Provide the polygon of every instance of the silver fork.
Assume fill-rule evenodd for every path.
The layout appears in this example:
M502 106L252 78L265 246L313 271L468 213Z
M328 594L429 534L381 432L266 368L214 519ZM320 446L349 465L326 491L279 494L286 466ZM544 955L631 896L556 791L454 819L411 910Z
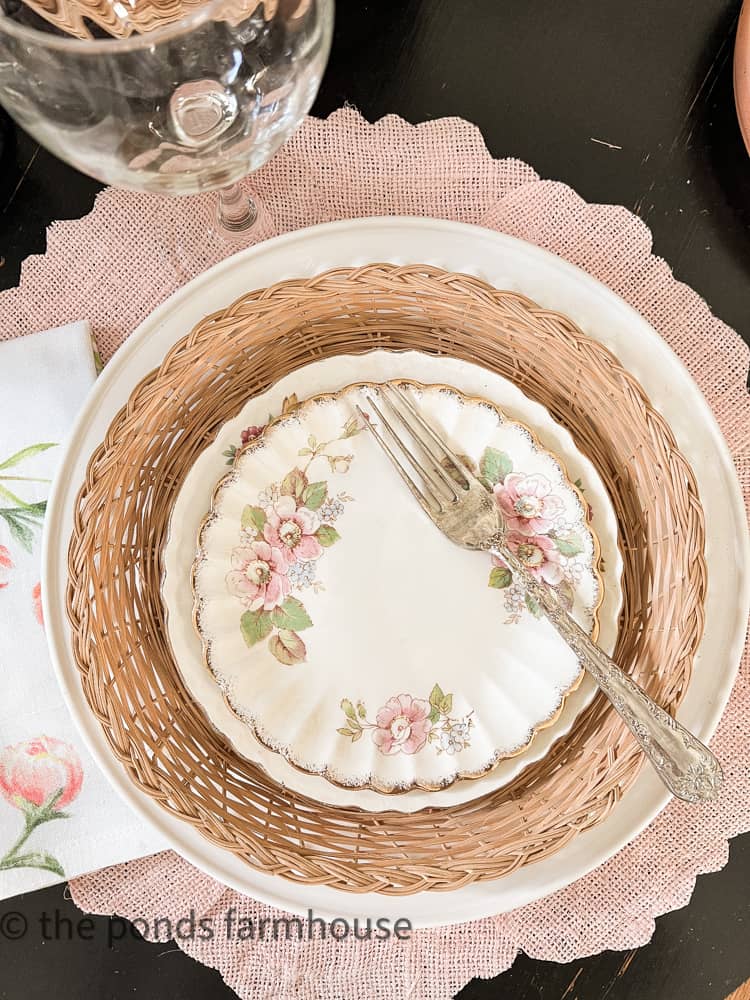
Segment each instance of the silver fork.
M387 417L371 392L367 399L385 435L358 406L368 428L427 515L452 542L465 548L489 552L503 560L620 714L665 785L675 796L691 803L717 798L723 777L721 766L709 749L647 695L645 691L623 672L591 639L564 608L553 590L533 576L506 543L504 519L492 496L463 461L427 421L396 382L378 386L378 396L390 412ZM423 454L422 460L395 428L397 422ZM404 458L417 477L408 471Z

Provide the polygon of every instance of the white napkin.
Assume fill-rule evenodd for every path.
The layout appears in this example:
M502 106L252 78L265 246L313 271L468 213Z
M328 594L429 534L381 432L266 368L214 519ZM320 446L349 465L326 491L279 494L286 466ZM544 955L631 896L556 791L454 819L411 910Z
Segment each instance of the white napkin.
M45 642L39 594L41 538L46 501L67 433L97 374L95 349L88 323L79 323L0 343L0 899L119 862L152 853L167 845L117 797L86 751L60 694Z

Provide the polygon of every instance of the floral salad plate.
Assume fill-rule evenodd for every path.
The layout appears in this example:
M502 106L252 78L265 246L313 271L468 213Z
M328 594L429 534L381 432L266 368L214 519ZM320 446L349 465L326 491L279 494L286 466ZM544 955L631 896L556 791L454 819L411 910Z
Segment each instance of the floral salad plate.
M458 779L484 776L503 760L524 752L538 731L552 724L582 677L578 661L499 561L450 544L423 514L377 446L358 413L379 390L376 384L361 383L299 403L289 399L281 416L264 427L247 428L231 469L218 485L200 533L193 571L194 619L206 663L232 712L266 749L280 753L292 766L346 788L391 792L444 789ZM509 542L533 573L555 589L579 622L595 636L603 589L599 569L599 545L591 526L587 503L556 457L544 449L526 426L508 419L495 405L448 387L404 383L423 413L474 466L506 518Z

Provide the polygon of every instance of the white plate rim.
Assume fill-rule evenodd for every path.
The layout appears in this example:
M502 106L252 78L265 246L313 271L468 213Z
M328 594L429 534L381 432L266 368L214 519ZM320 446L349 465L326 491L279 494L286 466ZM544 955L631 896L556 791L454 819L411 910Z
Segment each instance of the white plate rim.
M106 400L113 415L117 408L117 381L139 351L138 365L144 372L154 368L167 345L163 330L172 312L192 302L193 319L183 318L173 333L176 340L209 310L194 298L236 272L246 290L290 277L310 276L334 266L354 266L386 260L396 264L427 263L479 276L500 287L519 287L517 278L507 282L501 275L523 265L525 295L568 314L587 332L608 346L645 386L655 406L667 415L682 451L701 458L698 446L692 448L689 430L697 426L724 479L726 513L734 529L734 627L723 632L732 638L724 647L722 682L700 707L700 719L691 719L690 689L678 715L705 740L713 734L731 692L744 643L750 596L750 547L743 498L730 455L715 418L686 368L645 319L609 289L575 266L542 249L509 236L462 223L406 217L386 217L325 224L286 234L225 260L173 294L140 325L99 377L71 432L60 466L69 473L58 476L51 492L43 541L43 600L52 659L69 708L93 757L125 800L184 857L223 883L282 909L303 913L312 904L319 916L397 912L417 926L435 926L504 912L545 896L587 874L617 852L647 826L671 798L652 772L645 767L627 798L640 804L639 818L623 828L621 808L552 857L495 883L481 883L439 896L444 907L436 908L434 895L420 894L399 900L380 894L353 895L326 887L300 887L260 872L215 849L188 825L175 819L133 786L111 754L104 734L91 714L79 684L64 613L67 547L72 521L72 506L89 453L80 454L86 433L103 434L104 426L94 430L93 422ZM594 332L582 304L604 306L610 318L605 331ZM540 275L553 273L561 282L551 303L539 283ZM634 348L636 341L650 355L647 365ZM618 340L614 328L627 328L628 338ZM154 351L155 334L161 330L164 342ZM708 538L705 552L710 561L713 547ZM118 388L126 397L134 383ZM216 308L238 297L231 293ZM665 370L671 373L670 381L659 379ZM700 485L711 485L707 472ZM709 602L714 584L709 579ZM245 270L256 272L250 281Z

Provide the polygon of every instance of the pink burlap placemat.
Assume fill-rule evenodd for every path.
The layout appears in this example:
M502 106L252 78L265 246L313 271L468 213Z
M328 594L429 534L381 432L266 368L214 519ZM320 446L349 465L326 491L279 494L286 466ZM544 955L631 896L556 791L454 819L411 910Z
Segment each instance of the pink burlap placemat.
M293 139L251 181L269 213L261 238L320 222L371 215L412 214L476 223L531 241L579 265L621 295L655 326L691 371L716 414L733 455L747 505L750 492L750 402L744 387L750 352L737 334L715 317L697 293L674 279L666 263L651 254L651 233L638 218L622 207L589 205L563 184L540 180L532 168L516 160L493 160L476 128L457 118L412 126L391 115L372 126L349 108L323 121L308 119ZM304 940L227 941L223 935L178 942L189 955L216 968L240 997L316 1000L447 1000L473 976L488 977L508 969L519 949L536 958L565 962L604 950L633 948L649 941L657 915L687 904L698 874L722 868L728 858L728 839L750 828L750 743L745 736L750 715L749 659L746 647L739 678L713 744L726 768L726 786L719 804L697 809L673 801L647 830L609 862L575 884L539 902L502 916L413 934L408 942ZM49 232L47 254L27 260L19 288L0 294L0 340L84 317L91 321L105 360L157 304L180 284L230 252L206 240L194 203L108 190L98 197L92 214L79 221L54 223ZM191 912L219 923L233 906L239 919L279 916L277 912L221 885L170 852L77 878L71 885L74 900L86 911L154 921L157 916L177 921ZM185 255L179 261L169 249L179 245Z

